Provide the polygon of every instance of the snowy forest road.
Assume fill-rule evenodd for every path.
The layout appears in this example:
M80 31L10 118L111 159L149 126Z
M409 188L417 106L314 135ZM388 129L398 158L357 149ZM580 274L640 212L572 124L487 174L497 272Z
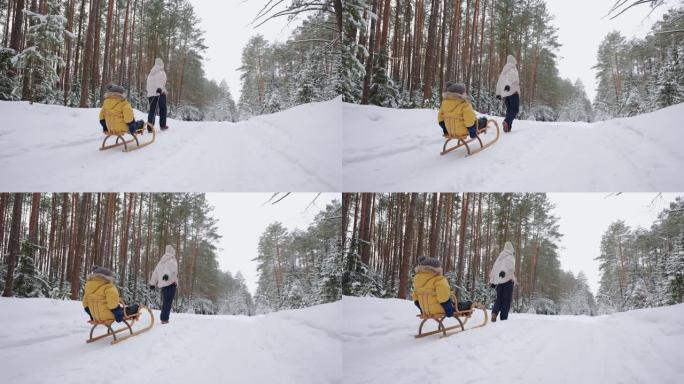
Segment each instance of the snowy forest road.
M120 148L98 151L103 138L98 121L98 109L79 109L19 102L0 102L0 112L4 121L0 130L0 183L4 192L29 191L115 191L148 192L293 191L338 192L341 188L341 103L339 98L331 101L303 105L271 115L258 116L246 121L234 123L169 121L171 129L157 134L156 143L136 151L123 154ZM145 113L135 111L136 119L145 119ZM141 141L150 139L146 132Z
M437 335L420 339L413 339L419 324L413 304L408 300L343 297L344 326L342 331L345 383L351 384L372 383L414 384L419 382L448 383L679 383L684 372L684 352L681 347L684 342L684 304L667 307L644 309L598 317L578 316L550 316L512 313L507 321L499 321L483 327L441 338ZM471 324L479 324L482 318L473 318Z
M595 123L547 122L515 120L511 134L502 133L498 142L477 155L465 158L465 151L461 149L440 157L443 140L437 123L435 110L407 110L345 104L343 108L345 118L343 160L343 191L393 192L410 191L489 191L527 192L531 191L584 192L611 191L671 191L684 189L684 179L680 175L684 165L684 151L680 150L684 137L680 120L684 113L684 103L647 114ZM490 140L492 134L488 133L484 140Z
M341 379L341 343L336 326L340 317L340 303L322 305L301 310L285 311L256 317L234 316L206 316L183 314L172 314L170 324L160 325L156 311L157 321L151 330L115 345L110 345L110 339L105 339L89 344L85 343L90 327L86 322L87 317L79 302L43 299L0 298L0 366L5 383L61 383L108 384L146 381L152 383L316 383L339 383Z

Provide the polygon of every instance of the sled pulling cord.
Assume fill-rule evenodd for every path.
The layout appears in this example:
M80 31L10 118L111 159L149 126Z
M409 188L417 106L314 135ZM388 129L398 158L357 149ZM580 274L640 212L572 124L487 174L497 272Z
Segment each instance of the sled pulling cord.
M85 343L91 343L110 336L114 339L110 342L113 345L147 331L153 327L154 323L154 315L148 306L140 305L137 313L130 315L125 315L123 321L124 327L115 330L112 326L114 322L113 320L100 321L96 320L88 321L92 325L89 338ZM134 324L139 321L143 310L146 310L150 318L150 324L144 328L134 331L133 328ZM99 326L103 326L107 329L107 333L99 336L93 337L94 330ZM120 336L116 335L127 331L128 332ZM126 307L124 305L124 313Z
M451 123L449 118L445 119L445 121L449 134L445 135L445 140L442 151L439 155L444 155L457 149L465 147L466 151L466 157L472 155L476 154L494 144L498 141L500 134L499 124L495 120L491 119L487 121L487 125L483 128L478 130L475 138L471 138L467 135L460 136L458 135L453 135L451 129L448 129L454 124ZM492 124L496 131L496 135L494 139L484 144L480 136L487 134L487 130L491 128ZM451 140L457 140L457 145L449 148L446 148ZM477 147L471 150L471 146Z
M130 152L144 147L154 143L156 136L156 131L152 125L146 122L144 126L133 134L129 132L114 134L105 133L106 136L102 143L100 151L122 146L124 147L123 152ZM137 138L143 135L144 130L146 127L150 127L152 137L149 141L140 143L142 142ZM114 143L107 145L108 139L114 137L116 138ZM126 139L127 136L132 136L132 139Z

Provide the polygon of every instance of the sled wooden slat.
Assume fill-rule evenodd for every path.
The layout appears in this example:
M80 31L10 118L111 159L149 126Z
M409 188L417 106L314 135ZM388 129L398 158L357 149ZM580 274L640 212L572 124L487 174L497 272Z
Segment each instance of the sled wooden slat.
M123 152L130 152L147 146L155 142L156 138L156 131L152 125L146 122L144 126L133 135L129 132L117 134L111 134L105 133L106 136L103 141L100 150L107 150L113 148L122 146L124 147ZM141 143L138 137L143 135L143 130L148 127L151 128L152 139L146 142ZM107 145L107 141L112 137L116 137L115 143ZM126 139L127 136L132 136L132 139ZM135 143L134 147L129 144Z
M429 312L429 309L416 316L422 320L419 326L418 334L414 335L414 338L421 338L441 333L441 338L449 336L453 334L485 326L488 322L488 313L486 307L480 303L471 303L471 309L463 311L455 310L453 318L459 323L451 326L445 326L444 321L448 318L443 314L434 314ZM476 310L481 310L484 315L484 319L482 323L476 326L466 329L465 326ZM424 325L430 321L435 321L437 324L437 329L432 331L423 332ZM452 293L452 300L456 306L458 301L455 295ZM449 333L449 331L458 330L458 331ZM424 302L420 297L419 302ZM422 304L420 308L424 308Z
M95 320L88 322L92 325L89 338L85 343L91 343L107 337L112 337L111 345L116 344L127 339L138 335L151 329L154 324L154 316L149 307L141 305L137 313L129 316L125 316L123 322L125 326L119 329L114 330L112 327L114 320L101 321ZM150 321L149 325L136 331L133 331L134 324L139 321L143 310L146 310L150 317ZM107 333L99 336L93 337L94 330L99 326L103 326L107 329ZM117 334L128 331L128 333L123 336L117 337Z
M494 119L489 119L486 127L479 130L475 138L471 138L467 135L461 136L457 136L449 134L446 136L442 151L439 155L445 155L457 149L465 147L466 151L466 157L476 154L496 143L498 141L500 134L499 124ZM481 139L481 136L487 134L488 129L490 129L490 125L493 125L496 130L496 135L494 139L484 144ZM448 145L453 140L457 140L457 145L449 148ZM478 148L471 149L470 143L475 143L480 144ZM445 121L445 122L449 128L449 122Z

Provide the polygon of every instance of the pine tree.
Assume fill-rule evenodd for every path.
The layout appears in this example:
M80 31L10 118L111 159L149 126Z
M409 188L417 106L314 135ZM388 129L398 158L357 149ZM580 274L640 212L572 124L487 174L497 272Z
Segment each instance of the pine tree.
M371 11L367 0L346 0L343 5L344 9L343 16L343 28L341 49L341 63L335 86L336 92L341 95L344 102L358 102L361 97L361 82L365 74L365 69L358 57L365 57L369 54L363 45L358 43L356 36L358 32L365 33L368 27L365 15Z
M48 14L44 15L30 11L24 10L30 25L27 32L27 40L33 44L24 49L14 57L13 61L16 67L23 70L23 77L24 89L28 89L30 93L29 100L52 104L60 103L60 96L55 88L59 78L57 70L65 64L58 52L65 42L65 36L72 38L73 34L65 29L66 20L60 13L60 2L56 0L48 0Z
M14 72L14 66L12 63L12 59L16 54L16 52L10 48L0 47L0 100L12 101L17 99L15 92L18 85Z
M249 40L247 44L243 49L242 58L242 66L238 69L243 72L241 76L241 93L238 105L239 113L242 118L247 118L258 115L262 113L265 101L265 88L266 66L265 59L268 49L267 41L260 35L256 35Z
M665 269L665 275L668 298L668 304L684 303L684 235L680 235L676 241L672 252L667 259Z
M217 101L215 103L212 113L213 118L218 121L224 121L237 122L239 118L236 105L226 81L222 80L219 86L220 90Z
M369 103L375 105L386 107L394 108L398 106L399 98L398 92L395 87L392 80L388 76L385 68L387 64L388 59L386 50L382 49L375 57L376 63L373 67L373 73L371 81L371 85L369 99Z
M32 298L49 296L50 288L49 282L40 273L37 269L33 257L31 256L36 248L42 248L36 244L31 244L28 240L21 243L21 250L22 248L17 267L14 274L14 285L13 292L16 297L28 297Z

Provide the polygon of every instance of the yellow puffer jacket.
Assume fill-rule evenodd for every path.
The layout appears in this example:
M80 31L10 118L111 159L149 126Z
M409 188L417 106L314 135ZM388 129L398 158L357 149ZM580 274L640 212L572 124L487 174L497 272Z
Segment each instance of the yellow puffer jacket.
M105 120L109 133L114 134L125 133L129 131L128 124L134 121L134 115L131 105L123 95L118 93L106 93L104 102L99 115L99 120Z
M447 129L450 135L455 136L461 136L468 135L467 127L472 127L476 122L476 114L470 103L459 94L447 92L443 94L443 99L439 111L438 118L438 122L446 121L445 122Z
M416 274L413 280L413 290L412 297L414 301L418 300L424 314L435 315L441 315L446 313L440 303L448 301L451 294L451 290L448 281L442 274L441 269L437 269L427 266L420 265L416 267Z
M87 281L84 289L83 306L89 308L91 314L95 320L105 321L115 319L111 309L118 307L120 298L119 293L111 277L96 273L92 273L87 277Z

